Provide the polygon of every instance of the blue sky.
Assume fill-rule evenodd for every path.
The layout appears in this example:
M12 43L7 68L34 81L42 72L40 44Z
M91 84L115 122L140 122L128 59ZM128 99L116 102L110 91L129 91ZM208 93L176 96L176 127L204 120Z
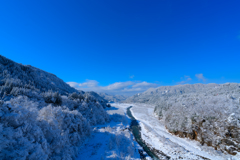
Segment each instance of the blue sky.
M179 84L240 82L240 69L239 65L240 59L240 0L234 0L154 0L150 1L142 0L71 0L67 1L57 0L43 0L39 1L25 0L1 0L0 5L0 54L17 62L31 65L55 74L66 82L72 82L71 85L81 89L100 91L117 94L132 94L143 91L149 88L164 85L174 85Z

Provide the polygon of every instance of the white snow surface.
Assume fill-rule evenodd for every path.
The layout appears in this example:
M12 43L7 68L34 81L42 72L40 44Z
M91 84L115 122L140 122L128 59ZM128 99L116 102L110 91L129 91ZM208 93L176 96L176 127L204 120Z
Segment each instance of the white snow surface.
M203 146L198 142L185 138L181 138L171 134L166 129L163 123L155 117L154 112L154 106L146 104L118 104L117 106L120 108L125 109L130 106L134 106L131 109L132 115L139 121L141 128L141 135L143 140L154 148L159 150L173 159L187 159L191 160L200 159L223 160L235 160L240 159L240 154L233 156L224 154L220 151L216 151L213 147Z
M103 125L94 126L93 132L91 137L81 146L79 155L77 160L114 160L112 159L140 160L140 156L137 149L142 149L140 145L135 141L133 136L128 129L131 121L126 115L126 108L130 106L121 105L114 103L111 108L106 110L110 116L111 122ZM150 160L152 158L148 157L146 158Z

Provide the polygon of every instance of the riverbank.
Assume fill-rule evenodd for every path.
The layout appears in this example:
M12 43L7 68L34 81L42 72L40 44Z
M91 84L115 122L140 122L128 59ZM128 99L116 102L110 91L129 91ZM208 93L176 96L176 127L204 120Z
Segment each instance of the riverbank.
M87 140L85 142L80 148L79 156L78 156L77 160L97 160L95 159L104 160L113 160L117 159L136 160L142 160L142 155L147 154L144 153L142 147L133 139L135 139L130 130L129 131L131 121L126 115L125 108L120 107L113 105L114 106L106 110L110 116L110 122L103 125L94 126L93 131L91 137ZM144 160L150 160L150 157L145 157Z
M121 104L124 105L130 105L134 107L131 110L133 114L133 115L140 123L140 125L142 129L142 136L143 140L157 150L159 150L173 159L182 159L180 158L194 160L207 159L216 160L239 159L238 157L234 157L230 155L226 155L218 151L214 150L214 148L206 146L202 146L199 142L195 141L185 138L180 138L173 135L166 130L164 124L156 118L153 114L154 106L147 105L143 104Z
M143 149L147 154L149 156L154 160L159 160L160 157L156 155L156 154L152 148L147 145L144 141L141 136L141 128L138 122L134 117L131 112L131 110L132 106L131 106L127 108L127 114L128 116L131 120L130 129L135 138L135 139L138 143ZM140 154L142 159L146 158L146 156Z

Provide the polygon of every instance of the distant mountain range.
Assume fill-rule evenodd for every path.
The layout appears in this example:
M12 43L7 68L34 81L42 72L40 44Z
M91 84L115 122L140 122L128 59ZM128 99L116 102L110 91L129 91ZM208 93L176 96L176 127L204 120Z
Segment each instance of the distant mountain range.
M222 88L226 90L226 92L229 92L238 88L239 88L239 84L235 83L217 84L212 83L208 84L202 84L198 83L200 84L190 84L171 86L160 86L162 87L148 89L148 90L142 93L135 94L135 95L125 100L125 102L138 103L158 104L161 100L160 98L175 96L186 94L202 92L208 92L210 91L217 94L218 91L219 93L220 88Z
M120 102L125 100L130 96L122 95L110 95L106 93L98 93L99 95L109 102Z

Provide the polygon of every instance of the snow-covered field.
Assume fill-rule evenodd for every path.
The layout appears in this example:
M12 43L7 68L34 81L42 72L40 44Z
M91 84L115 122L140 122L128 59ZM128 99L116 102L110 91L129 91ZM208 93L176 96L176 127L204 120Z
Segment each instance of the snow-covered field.
M138 149L143 150L134 139L134 138L130 131L128 130L131 120L127 117L125 112L127 107L121 105L113 104L111 108L107 110L111 118L111 122L104 125L99 125L95 126L94 130L91 137L81 146L79 155L77 160L96 160L100 159L102 160L106 159L110 160L113 159L140 160L140 156L138 150Z
M130 106L134 106L131 109L133 116L140 122L142 138L144 139L144 141L156 149L159 150L173 159L203 159L222 160L226 159L227 160L235 160L240 159L239 153L235 156L227 155L215 150L211 147L205 146L200 145L200 143L186 138L180 138L168 132L165 128L162 122L157 119L153 114L154 106L142 104L118 104L119 108L125 109Z

